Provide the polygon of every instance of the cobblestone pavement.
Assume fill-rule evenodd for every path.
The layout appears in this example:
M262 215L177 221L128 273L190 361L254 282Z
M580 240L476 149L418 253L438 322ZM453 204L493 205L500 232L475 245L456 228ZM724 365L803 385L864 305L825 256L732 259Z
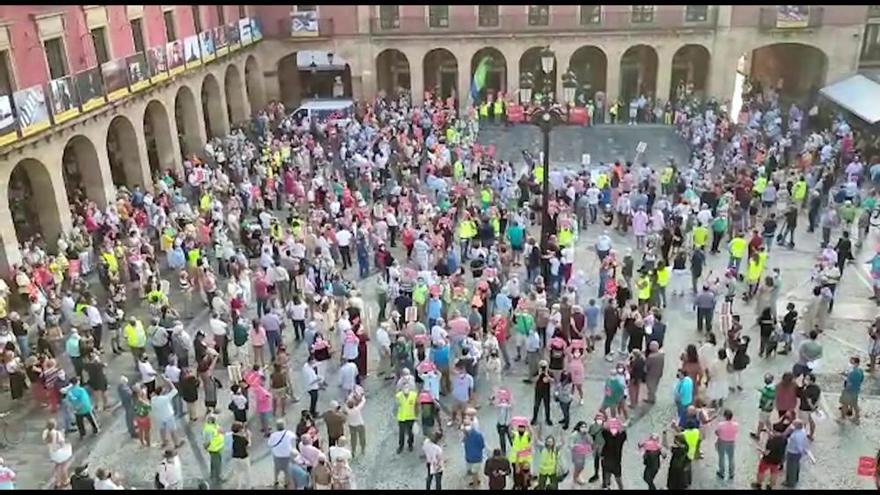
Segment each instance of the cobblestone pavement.
M366 382L367 453L353 460L355 480L359 488L384 489L423 488L425 468L418 455L423 437L417 427L415 453L395 454L397 433L393 413L393 384L375 377L377 362L375 348L369 347L370 375ZM863 419L861 426L837 423L831 418L820 423L813 448L818 464L804 462L799 489L863 489L873 487L872 480L855 476L859 456L874 455L880 442L880 432L875 423L880 413L880 381L870 376L864 384L862 398ZM864 249L857 263L845 269L830 323L833 328L821 337L825 354L819 376L827 409L834 416L842 381L839 376L852 352L865 357L867 324L877 312L876 306L866 299L870 294L864 263L872 250ZM725 405L733 410L741 428L737 443L735 481L718 481L714 474L717 458L711 439L704 444L705 458L695 463L693 488L717 489L747 488L755 476L758 455L747 433L757 422L758 385L764 372L779 374L791 368L794 357L757 358L757 328L750 324L755 318L751 307L738 301L734 310L740 313L754 342L749 352L754 361L744 374L745 391L731 394ZM689 298L672 300L667 311L666 366L655 406L641 405L632 412L623 464L624 485L628 488L645 488L641 479L642 461L636 444L651 433L659 433L674 416L672 388L678 356L687 344L699 339ZM101 416L103 431L96 439L90 438L83 444L74 443L79 463L86 459L93 470L105 465L121 475L127 486L149 488L161 455L160 448L143 449L128 437L119 411ZM819 247L816 238L801 228L795 251L774 247L768 267L781 267L783 276L781 307L791 300L802 309L808 300L810 267ZM5 450L2 455L19 474L19 486L26 488L44 486L51 469L38 437L45 416L28 412L24 422L28 428L25 443ZM572 422L591 419L601 399L603 382L612 366L599 356L588 356L584 405L572 404ZM197 479L208 477L206 459L199 438L201 424L181 423L189 444L180 451L188 486L194 486ZM458 434L447 430L444 444L448 463L444 478L444 488L466 488L464 457ZM530 416L533 391L523 380L526 366L516 362L503 380L513 391L515 415ZM271 486L272 461L262 437L254 435L251 478L256 488ZM483 376L477 380L477 401L481 406L478 418L490 449L499 444L494 428L496 413L487 402L489 389ZM595 278L598 266L592 247L600 229L592 226L578 240L575 269L582 269ZM366 313L371 329L375 327L375 277L357 284L368 306ZM340 398L335 379L335 366L328 373L329 389L320 395L319 410L325 410L330 400ZM130 357L114 358L108 375L114 388L120 372L130 372ZM304 359L306 350L289 342L293 353L296 393L303 395L298 370ZM223 387L218 400L222 425L227 429L233 419L225 407L229 399L228 387ZM727 257L723 255L710 255L707 270L720 274ZM288 406L286 419L292 428L304 406L302 402ZM622 251L632 243L612 232L615 248ZM665 487L666 463L655 481ZM644 132L643 127L618 129L617 133ZM206 325L204 313L193 320L193 326ZM550 428L557 438L567 436L556 426ZM218 368L217 377L226 385L226 372ZM561 484L565 490L573 486L570 477ZM554 404L554 421L562 415ZM589 462L585 475L593 474ZM875 236L869 246L880 240Z

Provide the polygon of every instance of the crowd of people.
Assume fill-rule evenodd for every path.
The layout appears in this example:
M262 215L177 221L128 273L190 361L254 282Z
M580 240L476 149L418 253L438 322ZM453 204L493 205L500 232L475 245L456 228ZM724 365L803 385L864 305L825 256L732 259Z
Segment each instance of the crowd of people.
M731 116L728 104L684 98L661 113L689 144L693 156L688 163L616 163L548 173L526 152L524 165L501 160L476 140L481 123L474 108L459 114L452 101L430 98L416 107L406 98L375 98L349 118L296 122L280 102L271 104L246 127L210 141L202 154L186 157L182 172L163 170L150 189L120 187L114 202L100 206L83 195L71 198L75 226L52 247L39 237L24 243L11 288L0 280L0 342L4 347L2 377L14 401L31 397L53 414L44 431L56 488L112 488L123 485L110 466L70 468L74 453L67 434L99 433L98 413L118 400L130 439L149 449L156 429L164 452L154 480L157 488L176 489L196 483L183 478L179 449L184 445L181 422L200 426L213 488L266 486L251 476L250 451L259 440L271 450L275 487L349 490L357 485L350 463L366 453L367 378L377 376L394 388L399 455L415 449L414 424L419 422L427 487L440 489L450 450L461 441L470 486L555 489L571 473L573 483L621 487L629 414L643 403L653 405L663 383L673 393L678 414L665 430L636 441L644 457L644 481L649 489L668 456L667 488L687 489L705 444L715 437L718 479L732 479L739 426L726 399L758 388L759 421L749 434L762 445L755 487L774 487L784 467L785 486L796 486L802 457L810 458L817 417L828 413L815 375L822 357L822 339L844 269L864 241L876 203L872 190L860 186L880 178L875 158L865 162L848 122L837 118L829 129L811 128L797 104L784 111L774 90L749 93L739 115ZM801 211L807 211L808 231L821 230L811 304L778 314L783 274L771 261L771 251L792 248ZM677 377L664 377L667 306L695 307L697 332L678 357ZM792 354L792 371L744 384L743 372L752 362L746 309L757 316L759 359ZM860 423L859 395L865 374L856 355L846 376L838 421ZM584 396L585 365L601 352L611 365L602 397ZM533 417L513 416L512 369L534 386ZM497 444L478 420L476 388L483 388L497 414ZM575 263L578 238L588 229L598 229L593 265ZM110 355L131 354L131 377L107 378ZM880 320L870 329L869 370L880 353ZM721 276L705 269L711 256L727 257L727 270ZM293 403L304 404L294 429L285 415ZM542 211L541 184L551 182L550 210ZM205 308L209 314L205 326L185 324ZM553 429L551 397L559 409L561 432ZM880 287L880 254L871 263L876 287ZM232 397L228 404L217 402L225 382ZM619 248L620 237L632 236L636 248ZM318 410L320 395L332 397L326 410ZM0 459L0 476L15 478ZM545 240L537 233L543 221L549 226ZM377 290L361 290L373 276Z

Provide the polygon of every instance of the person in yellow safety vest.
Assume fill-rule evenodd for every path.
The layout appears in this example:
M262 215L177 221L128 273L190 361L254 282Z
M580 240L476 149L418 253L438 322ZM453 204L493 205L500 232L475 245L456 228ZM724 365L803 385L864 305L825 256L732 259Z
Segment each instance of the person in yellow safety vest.
M792 192L792 197L795 202L799 208L803 208L807 194L807 183L804 177L802 175L797 182L793 185Z
M168 304L168 300L167 295L158 289L154 289L148 293L146 298L149 303L160 307L164 306Z
M543 184L544 176L544 168L542 164L536 164L533 171L533 175L535 182L539 184Z
M558 448L555 444L555 440L552 436L548 436L544 441L543 446L540 450L538 465L538 481L537 490L557 490L559 481L557 477L560 453Z
M758 195L762 195L767 186L768 182L767 178L761 174L756 180L753 186L753 192Z
M464 175L464 166L460 159L457 159L453 166L453 171L454 179L457 181L462 179Z
M692 237L693 245L694 249L703 249L706 245L708 241L709 237L709 229L704 225L700 223L694 227L692 233Z
M109 252L105 251L100 255L107 265L108 272L111 274L117 274L119 269L118 262L115 254L111 251Z
M500 98L493 103L494 114L494 118L498 123L502 122L502 116L504 112L504 104Z
M568 247L573 245L574 241L574 237L572 229L569 227L560 227L557 237L558 244L560 248Z
M396 393L397 406L398 438L398 446L397 453L399 454L403 451L405 437L406 437L408 449L412 453L414 440L413 431L413 426L416 419L416 411L418 395L409 385L403 390Z
M739 273L740 266L743 258L746 254L748 243L741 232L737 232L734 238L731 239L728 246L730 259L729 259L728 268L734 268L736 273Z
M656 271L657 299L662 308L665 308L667 304L666 297L666 288L669 283L671 275L671 268L661 261L658 264Z
M274 240L278 241L282 240L283 233L282 228L280 224L277 220L273 220L272 224L270 226L270 235Z
M756 294L763 269L759 255L756 253L749 258L747 268L746 279L749 288L748 297L749 299Z
M500 236L500 220L498 216L497 215L493 215L490 219L490 223L493 229L496 238Z
M207 416L205 424L202 431L202 441L203 445L210 457L210 480L212 489L219 489L221 483L222 461L222 456L224 451L226 438L221 428L217 423L217 416L212 413Z
M671 185L674 173L674 170L672 166L667 166L663 171L660 178L661 188L664 195L668 195L671 194Z
M206 192L201 195L200 199L200 203L199 207L202 212L206 212L210 210L212 205L212 200L210 192Z
M140 320L132 316L123 329L123 333L127 344L131 352L134 359L135 369L137 369L141 356L144 354L147 342L147 338L145 330Z
M195 269L198 265L201 256L199 247L195 247L187 252L187 262L190 269Z
M489 106L488 102L485 102L480 105L479 110L479 115L481 120L488 120L489 118Z
M462 261L466 261L468 249L469 249L471 240L477 235L477 226L473 219L469 218L466 218L460 222L458 230Z
M523 465L531 466L533 458L533 454L531 433L525 424L520 424L517 428L511 435L511 447L509 453L509 462L513 465L516 472L521 471Z
M650 304L651 294L652 293L651 288L652 285L650 277L647 270L643 269L640 272L640 276L637 282L637 294L641 312L646 312Z
M488 186L484 186L481 190L480 195L482 208L484 211L488 209L492 201L493 196L492 191Z
M600 191L604 189L608 181L606 174L602 173L601 173L597 175L596 180L596 186Z

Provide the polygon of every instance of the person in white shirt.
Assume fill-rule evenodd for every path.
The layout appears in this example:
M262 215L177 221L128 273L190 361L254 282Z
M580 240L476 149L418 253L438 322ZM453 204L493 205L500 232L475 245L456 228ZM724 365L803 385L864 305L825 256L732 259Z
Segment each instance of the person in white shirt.
M363 394L357 390L347 398L344 409L347 418L347 422L351 439L351 456L356 455L357 446L360 445L361 453L365 454L365 423L363 417L363 410L366 403L366 399Z
M316 368L316 361L313 355L309 355L308 360L302 367L304 387L308 392L310 397L310 408L309 410L313 417L317 416L317 406L319 391L321 387L322 379L318 374Z
M384 376L387 371L392 373L384 378L389 379L393 378L393 371L391 367L391 343L390 336L388 332L389 324L388 322L382 322L376 332L376 344L379 350L379 356L380 360L379 365L379 376Z
M288 302L285 309L287 316L292 322L296 340L299 341L304 337L306 325L308 306L298 295L294 295L292 300Z
M223 321L218 313L212 313L209 323L210 332L213 339L214 346L220 353L221 357L221 361L224 366L228 365L229 360L228 355L228 344L227 340L228 324L224 321Z
M442 435L439 431L435 431L430 438L426 438L423 444L423 450L428 470L426 482L426 490L430 490L431 481L435 479L435 489L439 492L442 488L442 476L445 463L443 457L443 448L439 445Z
M345 270L352 265L350 253L350 244L353 237L352 232L343 227L336 231L336 243L339 249L343 265L343 270Z
M358 370L357 366L353 360L350 360L341 366L339 372L339 385L342 390L342 398L344 399L348 397L357 385L357 378Z
M138 370L141 376L141 382L146 388L148 392L148 395L152 396L156 391L156 379L157 373L152 365L149 361L147 355L143 354L138 364Z
M100 353L101 350L102 335L103 325L103 321L100 310L92 303L85 308L85 313L92 331L94 339L95 347Z
M272 283L278 292L279 297L282 304L286 304L289 299L290 289L290 276L288 270L278 263L269 270L268 276L270 283Z
M155 479L158 485L161 485L161 488L167 490L176 490L181 489L182 479L182 468L179 456L177 454L176 450L172 449L166 449L163 458L159 465Z
M95 490L123 490L124 488L113 481L111 472L103 468L99 468L96 472L96 479L94 485Z
M285 488L288 484L288 468L297 440L295 433L287 429L283 419L276 420L276 430L271 434L267 440L267 445L270 449L273 457L274 468L273 481L276 487L280 486ZM284 483L279 485L278 476L280 472L284 479Z

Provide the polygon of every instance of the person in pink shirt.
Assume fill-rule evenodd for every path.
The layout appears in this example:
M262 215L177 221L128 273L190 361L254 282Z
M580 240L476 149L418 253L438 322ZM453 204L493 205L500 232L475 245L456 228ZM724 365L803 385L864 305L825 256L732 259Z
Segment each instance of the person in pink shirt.
M639 208L632 216L631 222L636 241L636 249L640 250L644 249L645 239L646 233L647 235L649 217L643 208Z
M718 453L718 469L715 475L720 479L724 479L725 463L725 458L727 458L727 464L730 481L734 478L734 447L736 438L739 430L739 426L737 422L733 420L733 412L729 409L724 409L723 414L724 420L719 423L715 431L716 437L716 449Z
M265 376L260 376L255 384L250 387L253 396L260 422L261 431L266 438L270 435L269 422L272 411L272 406L273 402L271 392L265 386L266 381Z
M582 349L574 349L569 356L565 368L571 376L573 388L577 391L579 398L579 404L583 405L584 394L583 393L583 385L585 378L585 371L584 364L582 360Z
M249 339L252 345L254 356L254 363L260 366L265 366L264 354L263 350L267 342L266 332L262 325L256 319L252 321L252 326L249 332Z
M270 308L269 303L269 282L264 272L261 268L256 274L254 280L254 288L257 301L257 317L261 318L264 312L268 312Z

